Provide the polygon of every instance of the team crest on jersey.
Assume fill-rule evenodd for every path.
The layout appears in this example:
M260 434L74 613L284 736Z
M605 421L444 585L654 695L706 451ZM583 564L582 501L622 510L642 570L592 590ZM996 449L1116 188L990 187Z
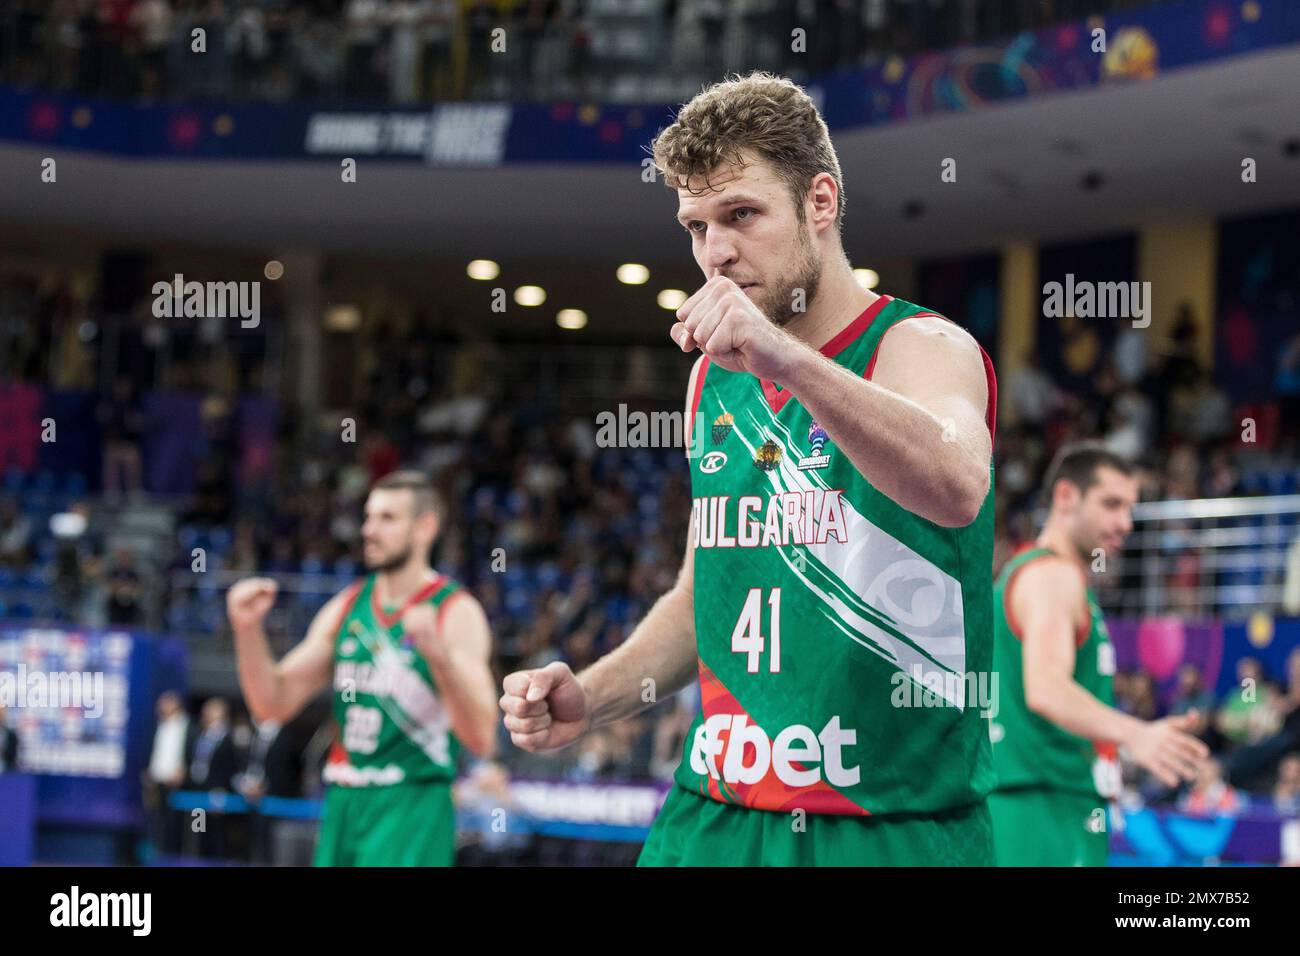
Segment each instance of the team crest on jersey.
M774 440L769 439L758 448L754 461L755 466L764 471L772 471L778 466L782 456L782 449Z
M829 438L826 430L815 421L809 425L808 438L811 445L811 454L798 460L797 466L799 470L808 470L825 468L829 464L830 456L822 453L823 449Z
M348 637L343 640L339 646L339 650L340 656L347 657L352 655L356 652L358 644L354 638Z
M734 425L734 416L730 413L723 413L717 417L713 423L711 439L713 444L718 445L723 444L733 429Z

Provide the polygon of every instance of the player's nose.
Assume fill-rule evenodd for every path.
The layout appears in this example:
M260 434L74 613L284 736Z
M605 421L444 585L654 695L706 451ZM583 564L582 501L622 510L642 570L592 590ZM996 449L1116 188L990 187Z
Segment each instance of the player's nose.
M706 269L710 277L717 275L724 269L737 261L738 255L736 245L724 231L713 230L706 239Z

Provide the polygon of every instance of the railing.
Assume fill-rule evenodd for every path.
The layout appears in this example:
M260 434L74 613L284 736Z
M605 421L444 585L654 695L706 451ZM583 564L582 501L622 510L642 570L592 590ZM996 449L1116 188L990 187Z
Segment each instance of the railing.
M1280 609L1288 551L1300 535L1300 495L1262 497L1179 500L1144 503L1134 508L1134 528L1120 556L1106 572L1097 576L1100 603L1107 612L1125 616L1175 615L1186 618L1212 617L1238 620L1256 611L1277 613Z

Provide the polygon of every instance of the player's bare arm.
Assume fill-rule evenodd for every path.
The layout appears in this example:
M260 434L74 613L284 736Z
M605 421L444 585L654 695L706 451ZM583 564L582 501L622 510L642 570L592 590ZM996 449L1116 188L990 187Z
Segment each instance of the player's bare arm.
M532 752L549 752L568 746L591 729L638 713L687 686L698 672L694 615L693 520L688 527L685 555L674 586L659 598L625 643L576 676L560 661L543 668L516 672L505 677L500 706L505 715L504 722L515 745ZM702 362L697 361L689 379L686 402L687 428L691 422L691 401Z
M416 647L428 664L455 735L474 755L483 758L491 756L495 750L496 712L496 693L490 663L492 641L488 620L479 602L462 590L446 606L440 617L437 609L427 603L417 605L403 614L403 630L412 636Z
M234 637L239 682L250 713L257 721L272 720L283 723L291 719L310 701L329 686L333 670L333 643L347 593L336 594L315 615L304 638L277 663L272 656L263 626L265 617L276 600L277 586L272 579L255 577L238 581L227 593L227 610Z
M1085 582L1079 569L1058 558L1048 558L1028 565L1020 571L1010 597L1011 611L1021 626L1025 700L1031 710L1069 732L1092 740L1116 743L1126 747L1133 758L1168 786L1176 786L1181 779L1192 779L1209 751L1203 743L1185 731L1195 723L1195 713L1147 723L1103 703L1073 680L1075 661L1075 637L1088 616Z
M989 488L992 441L984 418L989 394L980 348L967 333L944 319L919 316L895 326L881 341L871 382L846 369L773 324L732 280L715 276L682 306L670 334L685 351L698 347L713 361L732 371L742 371L777 382L794 393L870 483L902 507L944 527L962 527L974 521Z

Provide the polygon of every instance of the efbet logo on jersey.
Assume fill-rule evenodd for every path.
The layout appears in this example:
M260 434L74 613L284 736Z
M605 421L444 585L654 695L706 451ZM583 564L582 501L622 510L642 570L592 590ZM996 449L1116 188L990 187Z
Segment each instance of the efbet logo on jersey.
M733 429L734 425L734 416L730 413L722 413L713 421L711 438L713 444L718 445L723 444Z
M769 439L758 448L754 461L755 466L766 472L770 472L778 466L782 456L782 449L774 440Z
M799 470L821 469L827 467L830 461L830 454L822 454L823 448L829 439L827 432L815 421L811 421L808 432L808 439L811 445L811 454L806 457L800 458L797 464Z
M750 723L747 715L722 713L710 716L697 728L689 764L695 773L734 784L756 784L774 772L777 779L789 787L810 787L824 780L835 787L851 787L860 784L860 766L845 767L843 750L856 744L856 730L841 728L839 716L831 716L819 734L809 726L796 724L783 728L771 742L759 725Z

